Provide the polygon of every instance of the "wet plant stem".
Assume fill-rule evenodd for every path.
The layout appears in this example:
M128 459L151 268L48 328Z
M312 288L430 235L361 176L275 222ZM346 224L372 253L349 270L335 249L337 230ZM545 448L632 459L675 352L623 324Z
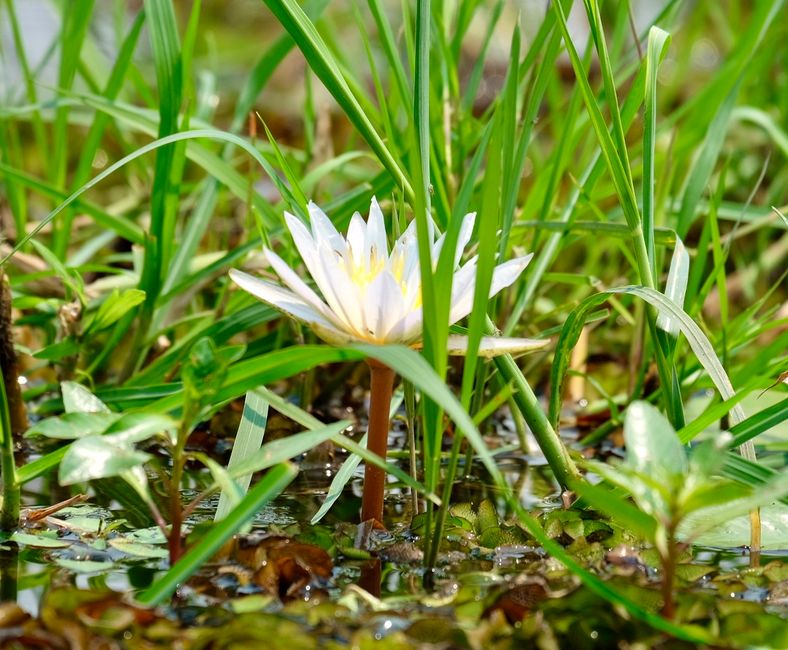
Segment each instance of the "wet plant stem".
M168 540L168 544L170 564L174 565L180 558L183 552L182 543L182 526L184 514L181 502L180 491L184 466L184 452L189 430L188 424L191 420L185 412L173 452L172 471L169 500L170 512L170 530Z
M513 395L513 399L531 430L557 480L565 489L572 480L580 478L580 473L572 459L566 447L556 431L551 425L545 413L532 389L524 377L511 355L495 356L494 363L506 382L511 382L516 390ZM485 326L487 334L496 334L495 326L488 316Z
M387 452L390 421L390 411L395 373L391 368L373 359L367 359L371 375L369 418L367 449L385 460ZM362 501L361 522L372 519L380 523L383 519L383 504L386 474L384 470L366 462Z
M662 616L669 620L673 619L675 615L674 588L676 569L676 565L678 553L677 541L675 537L675 525L671 525L666 532L667 544L667 553L662 559L662 567L663 571L661 588L663 605L661 611Z
M10 531L16 528L19 522L20 500L20 487L17 480L14 456L14 446L11 422L4 379L0 375L0 424L2 436L2 441L0 449L0 468L2 472L2 505L0 509L0 531Z

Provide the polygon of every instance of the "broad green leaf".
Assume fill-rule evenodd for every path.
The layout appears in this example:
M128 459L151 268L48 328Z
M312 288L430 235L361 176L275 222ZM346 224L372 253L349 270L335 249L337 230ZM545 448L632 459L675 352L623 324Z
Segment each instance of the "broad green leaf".
M707 506L697 509L684 518L678 532L686 538L692 539L713 529L735 518L746 514L757 508L772 504L788 495L788 471L784 470L780 473L775 475L764 484L756 488L747 496L722 503L711 503Z
M726 548L743 547L749 545L751 541L751 525L749 516L745 515L726 520L717 525L712 529L693 538L693 543L699 545ZM760 509L762 542L762 549L767 550L783 550L788 548L788 506L779 503L774 505L768 505Z
M643 401L636 401L631 404L626 412L624 424L624 435L626 446L626 462L636 472L644 474L657 474L675 479L686 474L688 466L687 455L674 429L663 415L653 405Z
M101 434L112 424L120 418L121 414L102 412L71 412L59 417L53 417L42 420L35 424L26 432L25 436L41 435L47 437L57 439L75 439L87 436Z
M125 537L116 537L109 540L108 544L113 548L129 555L146 558L165 558L169 555L166 549L148 544L141 543L127 538Z
M95 573L108 571L116 567L116 563L109 561L77 560L62 558L55 558L55 563L59 566L64 568L73 573Z
M73 540L63 539L59 539L47 536L43 534L32 534L19 531L14 531L9 540L27 546L42 548L65 548L70 546L74 543Z
M149 454L134 449L128 445L115 443L111 438L100 436L91 436L73 441L60 463L58 478L60 484L65 485L84 482L95 479L116 476L127 470L140 466L152 458Z
M64 410L68 413L110 413L110 409L97 397L88 389L80 384L70 381L65 381L61 383L61 389L63 398Z
M104 435L111 437L113 444L133 444L147 439L157 434L169 431L174 431L178 425L177 421L168 416L156 413L140 412L131 412L125 414L113 423L104 431Z
M58 361L66 357L78 354L81 348L80 344L75 338L71 336L37 351L32 356L38 359L43 359L49 361Z

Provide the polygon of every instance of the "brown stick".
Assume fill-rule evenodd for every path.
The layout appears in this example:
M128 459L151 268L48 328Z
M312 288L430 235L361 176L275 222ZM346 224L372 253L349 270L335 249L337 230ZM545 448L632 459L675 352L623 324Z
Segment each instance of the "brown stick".
M395 373L392 369L373 359L368 359L371 375L371 386L367 449L385 460L387 451L390 419L389 414L391 403ZM361 521L374 520L382 523L383 515L383 503L386 475L386 471L366 462L363 491Z
M2 379L5 385L11 428L14 435L18 435L24 432L28 427L26 408L18 381L19 375L19 369L17 357L14 348L12 328L12 300L11 291L4 273L0 272L0 367L2 371Z

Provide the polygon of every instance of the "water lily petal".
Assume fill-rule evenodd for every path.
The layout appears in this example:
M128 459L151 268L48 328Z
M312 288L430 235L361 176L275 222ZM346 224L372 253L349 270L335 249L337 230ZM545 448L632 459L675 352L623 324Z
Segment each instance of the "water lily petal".
M475 258L460 269L454 276L454 282L458 283L453 288L452 293L453 299L449 317L450 325L455 323L469 314L473 307L476 277L475 271L471 280L466 277L464 269L476 261ZM520 275L532 258L533 254L510 260L494 268L490 289L488 296L491 298L504 288L510 286Z
M399 342L406 344L410 344L421 338L423 329L423 311L421 306L417 308L409 311L404 318L401 323L400 337Z
M489 296L492 297L505 288L509 286L516 281L528 265L533 257L533 253L507 261L499 265L494 269Z
M336 266L334 259L338 255L325 244L320 250L305 225L295 216L285 212L285 220L295 244L306 267L331 310L348 329L352 329L344 310L340 308L333 284L324 270L324 266L321 260L321 254L329 254L332 258L332 266Z
M505 354L517 355L530 351L544 348L549 344L549 340L542 340L534 339L487 336L481 338L479 349L479 356L488 358ZM468 337L463 335L449 335L447 342L447 351L449 355L458 356L466 356L468 349Z
M362 216L356 211L352 217L349 226L347 236L347 241L352 257L351 262L355 265L359 265L365 253L365 245L367 229L367 225Z
M405 306L401 289L397 281L388 270L384 270L371 282L367 288L364 304L364 313L366 326L370 334L376 341L381 342L385 340L399 341L398 333L404 328L403 318L405 314Z
M318 326L328 332L333 332L337 337L343 334L311 306L306 303L297 295L279 286L235 269L231 269L229 273L232 280L240 287L257 298L296 319L312 327Z
M455 249L454 264L453 262L454 269L458 266L463 253L470 239L473 229L475 221L476 213L469 213L464 216L460 228ZM434 244L432 248L432 258L433 264L437 264L439 258L446 238L446 233L443 233Z
M317 246L310 232L300 219L285 211L284 215L286 224L290 232L297 249L310 274L320 287L319 279L315 272L317 270L319 271L317 262L318 258Z
M460 260L465 249L471 237L475 223L476 213L469 213L464 216L459 235L455 254L454 267L459 266Z
M371 202L370 211L367 224L365 247L367 258L371 261L375 256L378 260L388 258L388 250L384 218L379 205L375 197L373 197Z
M320 271L323 282L318 284L326 301L333 311L346 326L348 331L356 333L360 338L364 338L366 330L364 323L361 294L357 285L351 280L345 265L337 263L337 254L326 244L322 244L319 248L318 256Z
M314 291L274 252L264 247L263 251L273 269L288 288L306 303L310 305L328 321L337 327L342 327L341 321Z
M313 237L318 246L321 242L326 242L332 249L344 256L347 251L347 247L345 238L341 236L331 221L327 216L314 202L310 201L308 207Z
M450 326L459 320L464 316L456 314L466 313L465 315L471 311L473 301L477 268L478 256L475 256L463 265L454 275L452 281L452 293L449 320Z

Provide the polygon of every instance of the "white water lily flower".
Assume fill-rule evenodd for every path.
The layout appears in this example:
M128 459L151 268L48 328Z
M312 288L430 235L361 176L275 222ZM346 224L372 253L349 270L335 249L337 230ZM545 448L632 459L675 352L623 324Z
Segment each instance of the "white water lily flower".
M322 296L315 292L274 251L264 248L265 256L284 286L269 282L234 269L229 272L233 281L252 295L311 327L320 338L331 344L341 345L355 342L416 345L422 337L423 323L420 267L415 222L410 224L389 252L383 215L377 201L373 197L368 223L356 212L351 219L346 237L342 236L322 210L311 201L308 206L312 232L295 216L285 212L286 222L303 262ZM449 325L456 323L472 311L478 258L474 257L460 267L459 262L472 233L475 217L473 213L465 216L461 226L454 258L456 270L453 277ZM532 254L499 264L494 270L489 296L493 296L516 280L528 264ZM542 347L547 341L484 337L479 354L494 355ZM466 337L451 335L447 344L451 354L464 354L467 346ZM445 234L432 244L431 257L434 264L443 245Z

